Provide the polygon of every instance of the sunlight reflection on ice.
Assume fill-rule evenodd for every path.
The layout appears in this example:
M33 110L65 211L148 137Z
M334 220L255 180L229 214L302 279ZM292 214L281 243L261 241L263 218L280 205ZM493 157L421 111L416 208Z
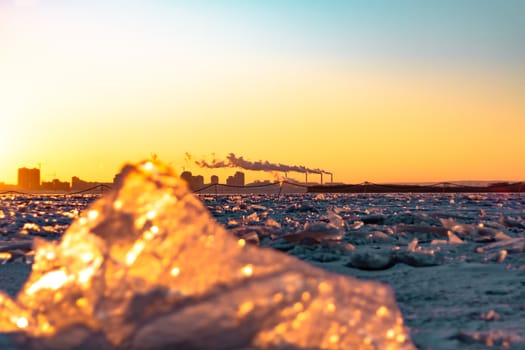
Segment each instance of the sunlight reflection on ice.
M275 251L255 247L235 238L213 220L202 204L170 170L162 165L148 162L138 166L126 166L122 180L113 192L94 203L84 216L72 224L59 244L36 239L35 263L28 282L15 301L1 294L0 329L5 332L24 331L16 339L25 348L95 347L114 348L181 348L204 349L212 348L230 349L250 347L258 349L281 348L368 349L413 349L390 288L381 283L360 281L353 278L332 274Z

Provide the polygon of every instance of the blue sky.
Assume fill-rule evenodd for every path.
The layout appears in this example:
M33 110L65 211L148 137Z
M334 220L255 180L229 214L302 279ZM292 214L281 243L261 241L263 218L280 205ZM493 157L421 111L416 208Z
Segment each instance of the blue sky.
M415 1L411 0L368 0L363 1L192 1L188 6L196 11L229 19L238 26L238 30L245 30L241 25L256 32L255 43L272 46L285 52L290 51L329 56L333 55L343 58L362 57L387 61L396 59L425 64L432 61L455 65L485 64L489 65L506 64L523 67L525 60L525 8L524 1L468 0ZM170 2L172 7L185 2Z

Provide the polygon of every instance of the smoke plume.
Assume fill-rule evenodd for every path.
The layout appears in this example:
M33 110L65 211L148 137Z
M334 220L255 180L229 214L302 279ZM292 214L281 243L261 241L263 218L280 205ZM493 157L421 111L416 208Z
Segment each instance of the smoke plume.
M195 162L199 167L208 168L241 168L246 170L263 171L270 171L293 172L317 174L330 174L332 173L318 168L310 168L299 165L287 165L279 163L272 163L268 161L250 161L245 159L241 156L237 156L233 153L229 153L225 160L220 160L214 159L209 162L205 160L195 160Z

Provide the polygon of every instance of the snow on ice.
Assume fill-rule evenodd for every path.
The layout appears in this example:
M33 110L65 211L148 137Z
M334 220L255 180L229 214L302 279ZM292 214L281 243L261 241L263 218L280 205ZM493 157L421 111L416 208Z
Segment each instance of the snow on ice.
M99 196L0 195L0 287L13 297L19 291L34 261L35 273L16 301L3 296L2 302L10 329L23 332L10 338L0 336L0 349L15 340L24 346L42 347L36 330L42 327L53 335L50 339L69 347L68 339L91 339L93 346L115 347L115 333L124 340L120 343L135 347L137 329L148 330L144 335L158 333L154 340L169 342L170 328L163 328L163 322L178 322L183 310L193 310L195 295L163 294L157 290L187 290L181 285L174 285L174 280L188 282L188 270L195 274L190 282L209 286L196 277L199 273L215 275L223 271L208 265L221 265L229 271L236 267L244 279L236 280L225 274L227 288L239 285L235 292L219 293L216 286L205 289L214 304L235 300L236 312L247 316L228 325L217 321L222 332L209 335L219 343L231 344L214 337L257 333L270 326L258 318L263 310L268 311L268 320L288 320L278 330L287 336L294 337L294 322L278 313L295 305L307 306L297 294L293 304L281 300L278 311L268 306L273 302L256 293L271 294L274 290L259 278L262 266L275 266L269 263L257 264L252 259L266 259L268 252L278 250L325 270L369 280L386 282L392 286L414 345L423 349L522 349L525 345L525 309L523 301L525 270L525 199L522 194L452 194L448 193L418 194L395 193L385 194L312 194L272 193L216 195L205 193L195 197L186 193L180 196L173 192L171 197L187 199L178 202L183 212L193 212L198 214L177 216L184 225L162 219L152 209L158 201L152 194L166 192L167 187L181 188L176 179L166 175L160 166L150 195L138 190L133 196L119 190L119 196L134 197L138 202L125 201L112 194L96 204L96 210L85 209ZM149 242L165 239L172 243L171 232L209 230L222 234L201 242L195 236L183 246L194 246L192 261L207 261L194 266L171 265L177 252L163 247L153 249ZM29 300L48 290L49 304L85 310L66 317L71 323L81 317L83 328L68 327L58 315L42 306L27 317L12 317L28 311ZM83 290L82 283L97 286L107 279L109 285L117 281L129 291L139 288L142 294L115 294L115 300ZM288 273L313 273L296 260L284 257L287 267L274 273L277 281ZM315 347L336 347L344 343L343 337L322 326L332 343L313 343ZM58 253L65 243L81 236L78 254ZM140 239L112 235L106 239L103 233L112 231L142 233ZM132 305L144 305L154 311L137 320ZM270 344L266 347L297 348L304 347L281 337L280 345ZM200 333L215 321L200 317L195 324ZM78 261L80 245L99 252ZM89 296L64 304L69 297L65 290ZM156 292L158 301L168 299L166 309L149 304ZM311 299L319 280L312 284L297 286L298 290L309 290ZM115 318L124 326L117 330L104 326ZM234 293L245 292L262 301L245 300ZM55 243L76 218L75 222L59 245ZM211 222L203 205L223 227ZM138 168L149 182L156 177ZM310 329L307 322L298 329L304 333ZM207 249L223 249L209 257ZM336 301L347 303L347 299L334 294ZM336 313L347 311L334 303ZM156 262L144 272L150 258ZM114 281L105 276L111 272L116 276ZM250 290L245 283L256 285L256 290ZM109 262L97 259L101 256L111 258ZM32 249L33 241L39 246L36 252ZM161 275L161 281L155 282L154 275ZM242 259L234 266L230 259ZM180 328L189 331L186 322ZM32 297L24 296L30 290ZM53 288L42 289L45 284ZM157 289L151 286L160 283Z
M199 199L188 191L186 185L161 164L144 163L136 166L125 166L123 178L114 191L95 202L76 219L59 242L36 238L33 269L29 279L15 300L4 294L0 294L0 331L11 333L15 347L39 349L92 348L159 349L164 348L203 349L414 349L390 287L382 283L371 281L360 281L352 277L331 273L274 250L259 248L237 238L213 220ZM298 235L314 234L331 242L341 240L345 224L337 214L329 213L325 224L313 223L306 225ZM258 215L249 214L243 225L259 224Z

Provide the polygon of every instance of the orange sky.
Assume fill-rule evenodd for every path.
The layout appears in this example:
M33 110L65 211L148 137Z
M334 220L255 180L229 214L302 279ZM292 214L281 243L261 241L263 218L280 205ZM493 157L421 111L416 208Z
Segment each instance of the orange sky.
M309 12L288 12L279 8L266 8L267 21L249 22L250 4L240 14L226 7L220 11L204 11L181 2L175 7L160 1L150 7L108 8L101 2L86 8L41 0L29 6L3 5L0 9L0 182L16 183L16 168L41 166L43 181L57 177L68 181L73 174L87 180L110 181L124 162L142 160L153 153L179 170L185 168L204 175L219 174L222 180L236 170L204 171L184 160L184 152L210 159L213 153L221 159L231 152L249 159L332 170L336 181L355 183L364 181L383 182L461 180L525 180L525 111L523 63L516 63L523 51L513 54L514 42L495 45L497 38L477 38L479 47L463 48L473 39L460 31L456 46L447 46L448 32L430 35L440 50L441 58L419 50L420 38L406 32L386 33L391 29L374 27L374 31L347 24L326 10L326 18L318 19ZM340 24L328 33L310 33L309 19L315 26ZM357 30L376 35L357 39L350 35ZM248 181L271 176L248 171ZM287 174L302 180L301 174ZM284 18L276 19L273 10Z

